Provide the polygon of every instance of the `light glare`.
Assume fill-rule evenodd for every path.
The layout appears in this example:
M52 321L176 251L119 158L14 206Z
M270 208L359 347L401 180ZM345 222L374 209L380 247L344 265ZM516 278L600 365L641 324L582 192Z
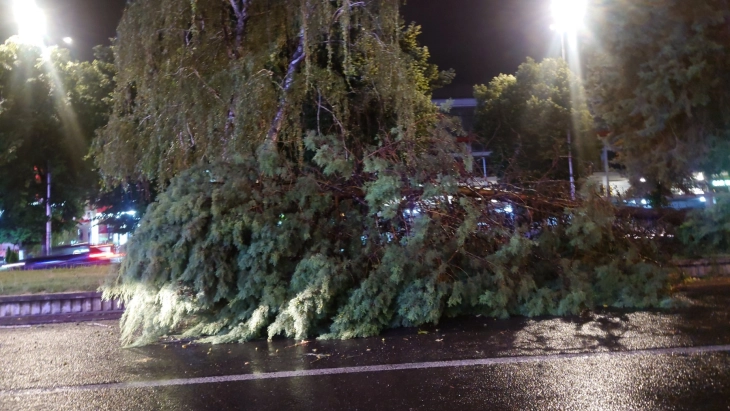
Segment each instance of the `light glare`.
M23 42L39 47L43 47L44 43L44 38L46 34L46 19L44 14L41 9L37 6L35 0L14 0L13 7L14 15L18 28L18 35Z
M73 43L73 39L70 37L64 37L62 40L65 44L70 45L74 44Z
M583 27L584 20L587 9L587 0L552 0L552 4L551 6L554 22L552 28L557 31L563 33L574 33Z

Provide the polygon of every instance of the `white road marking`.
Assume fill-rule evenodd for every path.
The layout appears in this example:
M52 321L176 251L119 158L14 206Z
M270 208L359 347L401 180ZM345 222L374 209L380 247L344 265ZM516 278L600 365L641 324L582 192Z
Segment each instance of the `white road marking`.
M610 357L654 356L663 355L690 355L707 353L730 352L730 345L718 345L714 346L663 348L628 351L580 353L528 356L501 357L493 358L394 364L289 371L192 378L98 384L75 386L65 386L50 388L26 389L0 391L0 397L37 395L91 391L168 387L274 379L350 374L443 368L448 368L530 363L575 359Z

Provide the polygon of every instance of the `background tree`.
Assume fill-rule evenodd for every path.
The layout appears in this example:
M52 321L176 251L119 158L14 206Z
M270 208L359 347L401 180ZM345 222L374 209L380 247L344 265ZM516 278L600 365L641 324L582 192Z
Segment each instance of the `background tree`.
M107 125L112 111L112 94L116 86L115 78L117 71L114 62L114 56L112 47L96 46L94 50L94 61L68 64L66 79L69 99L78 120L81 133L85 138L85 149L88 151L96 131ZM91 173L87 173L83 182L89 189L86 199L99 213L96 224L110 226L115 234L131 234L137 226L147 207L154 198L154 186L146 181L125 180L123 185L107 186L101 181L92 156L85 155L84 164Z
M581 82L571 71L562 59L547 59L539 62L529 59L519 67L516 75L501 75L495 78L487 85L475 86L475 96L477 100L476 123L475 130L486 147L493 152L489 162L503 182L515 184L536 186L538 182L548 183L567 182L569 177L567 155L567 129L572 132L574 162L576 179L587 176L600 162L599 141L593 132L591 115L588 110Z
M45 229L46 178L49 168L52 175L52 228L55 233L74 230L85 203L96 195L99 180L92 161L87 156L95 129L106 123L110 110L110 94L113 88L112 78L114 66L111 62L98 59L93 62L75 62L70 59L67 50L52 48L43 57L41 49L14 42L13 38L0 47L0 153L0 190L3 194L0 200L0 240L19 244L37 244L42 242ZM111 56L109 49L97 48L97 57Z
M97 130L107 124L112 110L112 94L116 85L114 78L116 71L112 47L96 46L94 50L94 60L80 62L68 61L63 67L65 86L68 102L71 106L77 120L80 135L84 142L84 151L86 155ZM94 161L87 155L86 159L92 167ZM98 181L98 174L94 174L94 179Z
M693 172L703 171L709 176L730 169L730 75L730 52L727 46L730 42L730 5L726 0L666 1L659 7L652 1L617 2L596 0L596 21L589 25L596 30L597 44L591 47L600 51L590 59L589 92L596 101L595 112L610 133L607 140L619 155L619 161L626 166L634 185L666 196L673 187L688 188ZM649 180L647 185L637 184L641 176Z
M63 117L68 118L71 112L62 83L57 81L62 73L54 70L65 63L63 54L55 51L50 59L42 60L40 49L10 42L0 47L0 84L3 100L0 115L0 138L3 156L0 172L4 177L0 183L3 194L0 208L4 210L0 224L0 232L5 240L18 244L25 242L40 243L45 229L46 176L50 167L53 174L52 206L54 231L62 230L75 224L73 218L81 213L83 189L75 183L82 169L83 145L77 138L81 137L71 131L72 125L64 122Z

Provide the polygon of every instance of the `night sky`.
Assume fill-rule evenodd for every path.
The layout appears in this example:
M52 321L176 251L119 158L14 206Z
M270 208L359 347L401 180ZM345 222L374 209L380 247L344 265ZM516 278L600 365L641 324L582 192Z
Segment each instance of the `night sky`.
M437 98L472 96L472 89L475 84L487 83L499 73L514 73L528 55L539 60L548 55L557 56L559 44L555 35L550 29L550 0L409 0L403 11L406 22L414 21L422 26L423 32L420 41L430 49L433 62L443 69L454 68L457 76L453 84L435 93Z
M442 90L437 91L435 97L471 97L473 85L488 82L499 73L514 73L519 65L528 56L540 59L548 55L557 55L557 44L554 33L550 31L549 0L409 0L403 11L406 22L414 21L424 27L421 42L430 48L433 60L441 69L455 68L457 76L453 84ZM45 10L49 23L49 39L52 44L60 42L62 37L71 36L75 42L72 48L75 58L90 59L92 45L108 43L108 38L115 36L117 24L121 16L126 0L37 0L38 5ZM11 8L12 0L0 0L0 39L4 40L16 31Z

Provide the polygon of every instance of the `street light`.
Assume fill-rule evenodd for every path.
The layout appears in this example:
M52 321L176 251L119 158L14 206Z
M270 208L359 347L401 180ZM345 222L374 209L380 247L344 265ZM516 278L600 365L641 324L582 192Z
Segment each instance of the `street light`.
M566 34L575 36L578 30L582 27L587 8L587 0L552 0L551 8L554 22L550 29L560 32L561 38L562 59L567 62L565 40ZM573 167L572 154L572 144L571 129L569 125L567 132L568 154L570 189L571 199L575 200L576 191Z
M563 34L568 33L573 35L581 28L582 28L587 9L587 0L552 0L551 8L553 15L553 24L552 29Z
M46 19L43 11L39 8L34 0L14 0L13 5L14 16L18 27L18 35L23 42L40 47L44 47L44 40L46 33Z

